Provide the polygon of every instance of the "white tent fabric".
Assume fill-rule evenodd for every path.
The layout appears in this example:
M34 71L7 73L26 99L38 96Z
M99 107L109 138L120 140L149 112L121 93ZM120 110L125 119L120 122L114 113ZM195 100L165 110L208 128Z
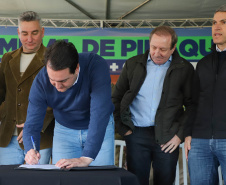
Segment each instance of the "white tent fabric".
M0 17L18 17L18 15L25 11L32 10L38 12L42 18L53 19L98 19L102 20L109 19L128 19L132 20L137 19L175 19L198 18L212 18L213 14L217 7L226 3L225 0L157 0L0 0Z

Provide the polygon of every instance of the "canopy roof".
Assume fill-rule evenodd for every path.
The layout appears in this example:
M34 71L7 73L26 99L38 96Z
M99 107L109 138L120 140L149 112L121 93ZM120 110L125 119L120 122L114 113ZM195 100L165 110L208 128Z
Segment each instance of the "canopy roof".
M99 27L118 27L127 25L128 27L133 26L131 27L144 26L151 27L166 23L173 27L188 26L211 26L211 20L216 9L220 6L226 3L225 0L215 0L217 1L209 0L5 0L0 1L0 25L10 25L17 24L16 19L22 12L30 10L38 12L43 19L46 19L46 26L60 27L74 27L84 25L84 21L87 21L86 26L91 25ZM68 25L66 21L70 22L73 19L75 25L73 26L73 22ZM64 25L58 24L59 20L65 23ZM82 23L78 23L80 20ZM176 21L179 22L177 25Z

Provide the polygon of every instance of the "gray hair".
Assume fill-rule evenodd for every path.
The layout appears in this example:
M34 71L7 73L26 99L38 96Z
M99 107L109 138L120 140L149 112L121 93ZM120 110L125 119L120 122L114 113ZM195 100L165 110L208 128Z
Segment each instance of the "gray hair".
M223 5L216 9L215 13L220 12L226 12L226 4Z
M36 12L32 11L25 11L27 12L23 12L18 19L18 24L19 26L20 22L24 22L24 21L28 22L33 21L39 21L40 26L41 28L42 22L40 17Z

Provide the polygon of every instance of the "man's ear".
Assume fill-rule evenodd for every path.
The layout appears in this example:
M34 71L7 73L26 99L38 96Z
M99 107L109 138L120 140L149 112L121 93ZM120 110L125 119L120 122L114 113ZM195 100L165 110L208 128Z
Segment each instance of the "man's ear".
M20 36L20 31L18 26L17 31L19 38Z
M79 72L79 64L78 62L76 69L75 68L75 73L78 74Z
M41 29L42 35L42 39L44 36L45 30L43 26Z
M176 43L172 49L172 54L174 52L176 48Z

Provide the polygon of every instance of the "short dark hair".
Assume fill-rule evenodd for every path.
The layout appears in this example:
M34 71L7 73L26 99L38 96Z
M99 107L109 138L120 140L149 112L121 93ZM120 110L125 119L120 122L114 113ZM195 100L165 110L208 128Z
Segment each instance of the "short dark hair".
M48 65L52 70L57 71L62 70L68 68L71 74L74 74L79 60L79 58L77 50L73 44L71 42L67 43L66 41L62 40L57 40L46 50L44 60L45 65Z
M28 22L33 21L39 21L40 26L42 25L40 16L38 15L39 14L33 11L25 11L27 12L23 12L18 19L18 24L19 26L20 22L24 22L24 21Z
M215 13L220 12L226 12L226 4L225 4L221 6L216 9Z
M169 49L173 49L173 48L177 42L178 40L176 33L173 28L172 28L168 26L159 26L157 27L153 30L152 31L150 34L149 39L150 42L152 37L155 34L160 35L158 36L165 35L171 35L171 48Z

